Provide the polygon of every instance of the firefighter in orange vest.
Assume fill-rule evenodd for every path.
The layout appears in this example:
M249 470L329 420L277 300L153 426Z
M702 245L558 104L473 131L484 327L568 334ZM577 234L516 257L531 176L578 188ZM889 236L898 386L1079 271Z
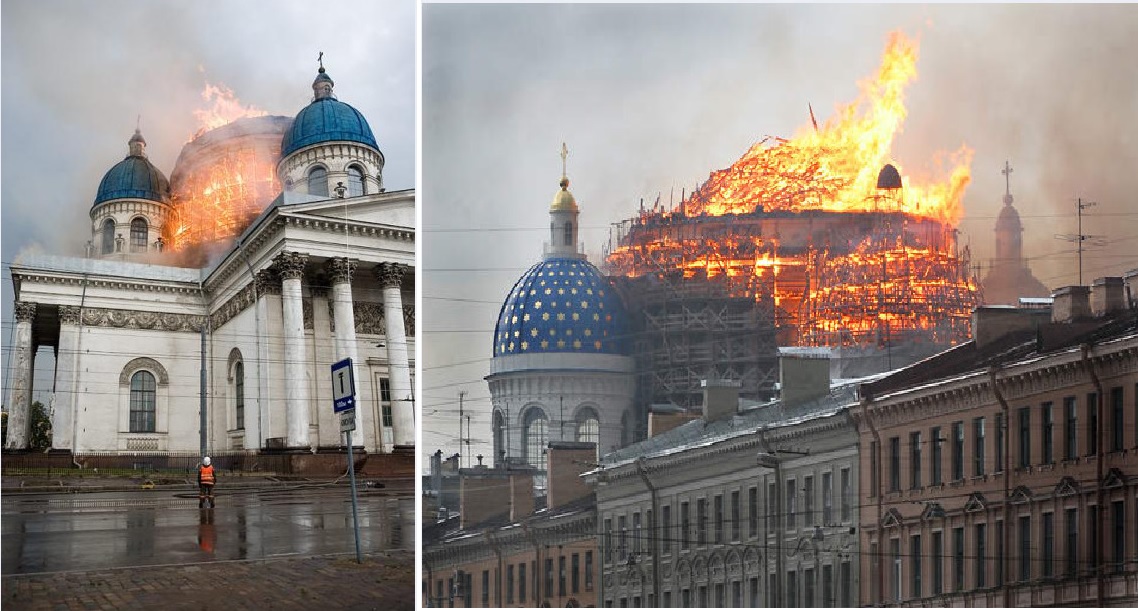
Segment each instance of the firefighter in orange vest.
M213 488L216 482L216 478L210 457L203 457L202 463L198 471L199 497L199 508L207 508L207 501L210 508L214 507L214 501Z

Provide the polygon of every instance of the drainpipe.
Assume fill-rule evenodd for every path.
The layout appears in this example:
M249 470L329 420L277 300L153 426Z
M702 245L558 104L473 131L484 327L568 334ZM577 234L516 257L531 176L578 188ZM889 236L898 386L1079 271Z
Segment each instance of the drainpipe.
M654 602L652 606L661 606L659 571L659 560L658 549L660 537L656 532L655 524L660 520L659 510L658 491L648 478L647 471L644 465L645 460L642 456L637 458L636 465L639 474L650 493L653 519L650 542L651 546Z
M259 295L256 274L251 265L244 248L244 239L238 243L238 249L249 272L251 285L253 289L253 307L255 322L255 331L254 335L257 354L255 361L258 381L257 406L258 437L257 441L259 450L265 447L266 432L263 425L262 412L263 401L265 400L262 386L261 355L261 324L259 308Z
M1105 569L1103 560L1105 553L1106 542L1104 525L1105 517L1105 492L1103 488L1105 451L1103 403L1104 405L1104 387L1090 360L1091 344L1086 343L1081 346L1082 362L1088 373L1096 390L1097 429L1096 433L1097 465L1096 490L1098 542L1096 544L1098 555L1094 560L1098 583L1097 587L1098 607L1105 607Z
M1003 584L1004 596L1003 607L1012 607L1011 594L1011 582L1009 575L1011 564L1008 560L1010 556L1012 523L1011 519L1010 486L1012 474L1010 463L1010 437L1007 433L1010 429L1010 406L1000 390L997 380L998 366L992 366L989 370L989 377L994 396L1000 405L1003 415L1003 430L996 433L1004 438L1003 456L1004 486L1004 523L1002 547L1003 551L1002 557L1003 573L1001 580Z
M875 526L878 540L878 552L872 560L875 567L877 586L878 601L871 601L871 604L880 604L885 598L884 570L882 564L884 553L884 533L881 527L883 516L883 481L881 453L883 449L881 441L880 433L874 423L870 408L873 403L872 393L867 392L862 401L862 414L874 440L877 451L876 462L871 455L871 467L874 471L873 475L877 483L877 489L873 491L877 499L876 504L877 514Z
M83 277L83 287L81 295L78 335L76 343L76 352L72 357L72 366L74 371L73 384L73 393L70 408L72 412L72 429L71 462L76 467L82 469L84 465L77 461L79 433L79 415L78 402L80 378L80 373L78 367L80 357L83 333L83 316L82 316L89 279L89 275L85 273Z
M199 280L199 289L203 301L204 313L200 333L200 435L200 456L207 456L209 432L207 417L207 365L206 342L207 328L209 321L209 311L208 304L205 299L204 285Z

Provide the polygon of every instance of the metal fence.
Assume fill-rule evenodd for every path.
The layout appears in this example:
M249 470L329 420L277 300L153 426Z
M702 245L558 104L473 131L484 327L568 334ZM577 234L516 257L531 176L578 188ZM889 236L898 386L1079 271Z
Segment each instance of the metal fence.
M4 454L0 462L0 468L4 475L40 475L48 477L70 476L75 477L110 475L133 475L142 476L195 477L201 457L196 453L124 453L94 452L81 454L21 453ZM212 465L221 473L244 473L264 475L287 475L292 473L292 465L287 455L260 454L254 451L221 453L211 455Z

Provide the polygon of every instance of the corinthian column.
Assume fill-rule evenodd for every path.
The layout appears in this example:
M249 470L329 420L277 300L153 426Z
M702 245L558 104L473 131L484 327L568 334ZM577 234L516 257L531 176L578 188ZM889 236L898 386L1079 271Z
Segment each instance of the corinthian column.
M403 267L392 263L384 263L376 266L376 273L383 290L383 297L386 344L391 385L394 441L396 447L412 448L415 444L414 407L411 384L409 363L402 302L400 289L403 273Z
M75 416L77 408L78 388L78 368L79 330L81 307L61 305L59 309L60 323L59 340L57 353L55 409L52 418L52 449L73 450L72 444L74 437Z
M352 445L364 445L365 438L362 420L363 407L358 400L358 390L365 383L359 376L360 371L355 330L353 301L351 281L358 262L347 258L331 258L326 265L331 282L331 296L336 324L334 342L335 358L337 362L345 358L352 358L353 374L357 390L357 406L355 410L355 420L356 434Z
M306 366L307 362L304 338L303 305L302 301L301 280L308 257L305 253L282 252L273 259L274 263L282 280L282 296L286 398L287 444L289 448L310 448L309 433L309 402Z
M32 360L32 324L36 311L37 303L16 301L15 306L16 327L13 342L14 361L11 371L11 384L8 404L9 414L5 449L27 449L30 435L30 411Z

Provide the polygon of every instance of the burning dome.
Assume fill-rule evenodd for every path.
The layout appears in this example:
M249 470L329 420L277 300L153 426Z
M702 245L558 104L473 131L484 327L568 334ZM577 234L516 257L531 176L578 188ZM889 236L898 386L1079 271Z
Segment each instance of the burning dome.
M378 151L379 147L366 120L361 113L351 106L337 100L331 92L333 82L322 66L313 84L315 99L297 114L289 130L285 132L281 145L281 157L283 158L305 147L316 144L337 141L347 141L360 143L371 147Z
M107 201L123 198L134 198L169 203L170 199L170 188L168 180L162 172L149 162L145 153L145 141L137 129L129 142L130 154L111 168L104 176L99 186L94 202L93 207Z
M589 262L578 258L548 258L529 269L515 284L501 309L495 332L494 357L516 354L570 352L623 355L626 351L627 315L617 295L600 271Z

